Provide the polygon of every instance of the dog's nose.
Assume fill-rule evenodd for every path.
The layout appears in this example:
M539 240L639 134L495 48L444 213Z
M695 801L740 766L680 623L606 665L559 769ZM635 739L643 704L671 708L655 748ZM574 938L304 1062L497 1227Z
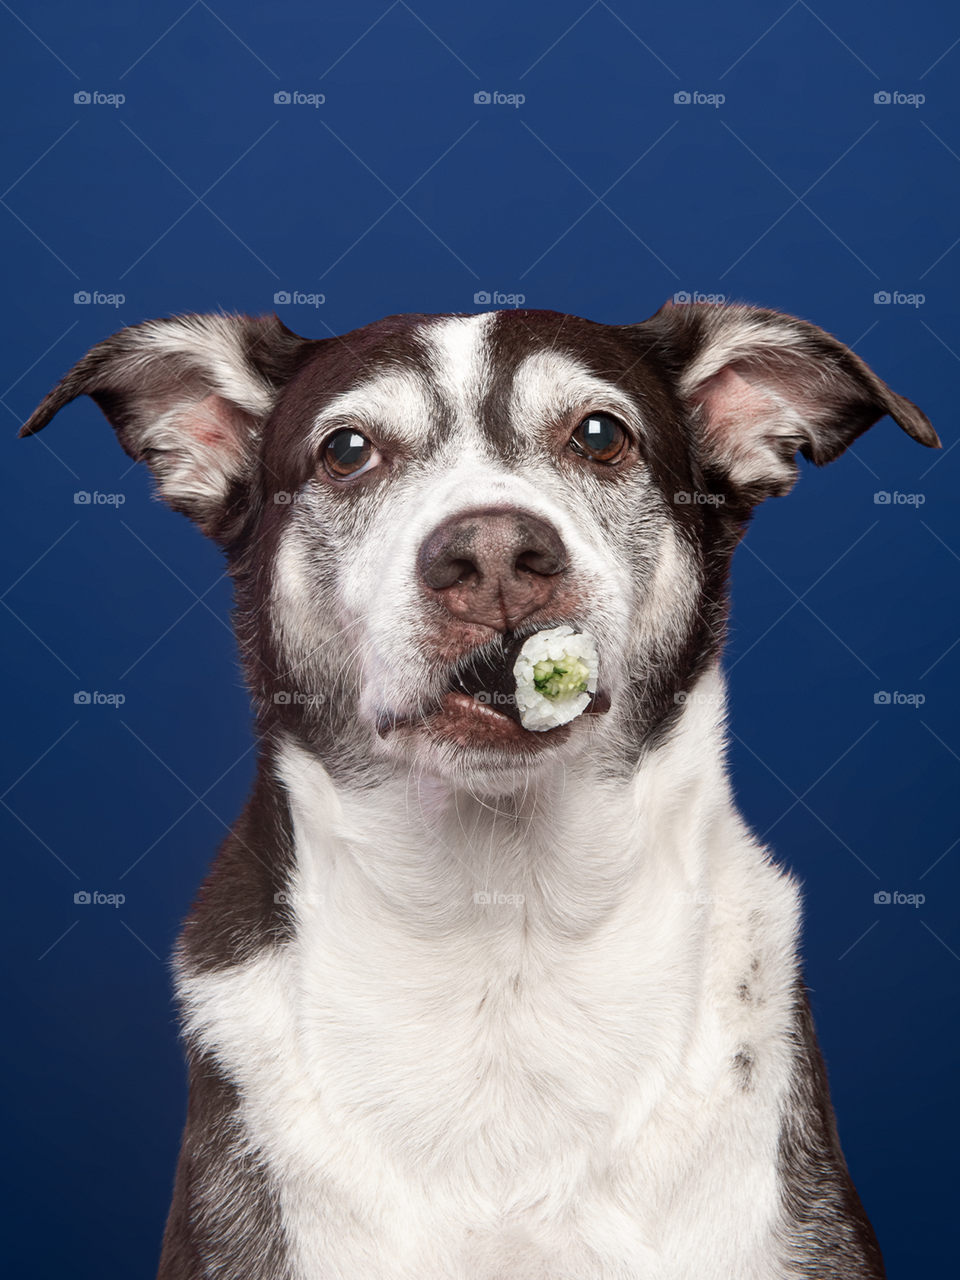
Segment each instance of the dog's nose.
M490 508L464 513L442 522L425 541L417 558L421 581L433 592L448 611L460 620L479 623L500 631L512 629L530 615L548 605L567 565L567 552L559 533L545 520L521 510Z

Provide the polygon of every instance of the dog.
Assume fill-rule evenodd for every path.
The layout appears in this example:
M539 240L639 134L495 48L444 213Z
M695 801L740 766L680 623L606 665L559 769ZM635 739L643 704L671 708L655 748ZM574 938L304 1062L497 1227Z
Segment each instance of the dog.
M190 315L128 327L92 349L42 403L20 433L32 436L81 393L97 401L129 456L150 466L163 499L223 547L236 590L236 632L257 715L260 767L250 800L215 861L176 946L176 982L192 1073L189 1110L158 1276L163 1280L751 1280L883 1277L880 1248L845 1166L797 958L798 887L751 834L735 808L725 766L723 647L730 559L757 503L791 489L802 457L823 466L885 414L922 445L940 447L929 421L836 339L803 320L743 305L667 305L645 323L609 326L543 310L390 317L341 337L307 341L270 316ZM481 658L493 672L518 640L561 624L595 638L600 682L584 715L546 732L531 732L467 679Z

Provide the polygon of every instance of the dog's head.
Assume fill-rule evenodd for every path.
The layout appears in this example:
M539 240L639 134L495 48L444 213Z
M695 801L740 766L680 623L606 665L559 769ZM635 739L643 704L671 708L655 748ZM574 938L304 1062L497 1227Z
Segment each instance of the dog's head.
M393 317L333 340L301 340L273 317L187 316L128 328L94 348L43 402L21 433L34 434L76 395L90 394L105 412L129 455L150 465L163 497L225 547L237 586L239 638L263 727L307 744L341 777L397 766L506 787L552 757L606 750L611 767L629 765L683 710L676 697L716 655L722 638L729 559L754 505L793 486L798 452L819 465L832 460L885 413L925 446L940 444L924 414L890 390L844 345L805 322L753 307L668 306L645 323L611 327L549 312ZM528 732L508 713L502 669L524 636L563 623L595 636L600 654L600 686L589 711L572 724L543 733ZM490 673L491 689L478 691L478 670Z

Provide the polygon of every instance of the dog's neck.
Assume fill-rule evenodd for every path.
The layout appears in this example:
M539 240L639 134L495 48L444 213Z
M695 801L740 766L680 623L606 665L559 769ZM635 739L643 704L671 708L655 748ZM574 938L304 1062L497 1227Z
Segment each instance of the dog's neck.
M568 936L590 931L625 898L628 885L649 874L652 860L677 893L703 883L710 832L731 819L731 800L724 768L723 685L717 667L703 675L669 738L646 756L630 779L618 777L605 760L591 757L545 770L511 795L482 797L447 780L409 774L363 790L337 785L315 757L289 743L278 754L279 773L291 799L296 851L295 892L306 907L336 901L340 910L432 936L481 926L492 917L503 929L519 923Z

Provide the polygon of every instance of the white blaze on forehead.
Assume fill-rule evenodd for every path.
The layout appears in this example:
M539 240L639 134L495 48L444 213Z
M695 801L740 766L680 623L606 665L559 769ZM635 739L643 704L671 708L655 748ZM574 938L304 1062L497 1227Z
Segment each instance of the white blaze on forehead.
M488 389L490 377L489 358L489 340L497 318L495 312L471 317L453 317L427 326L418 334L428 352L431 368L430 372L443 398L455 412L459 425L476 424L479 409Z
M420 444L436 421L439 403L455 415L458 427L475 423L487 383L487 339L494 317L491 313L475 317L457 318L426 324L416 334L425 351L423 365L418 369L387 368L333 399L316 418L311 436L318 445L333 429L350 424L385 428L413 448Z
M515 374L511 400L511 419L519 427L540 427L573 409L611 412L637 431L642 427L642 419L637 406L631 397L613 382L599 377L572 357L554 351L540 351L524 360Z

